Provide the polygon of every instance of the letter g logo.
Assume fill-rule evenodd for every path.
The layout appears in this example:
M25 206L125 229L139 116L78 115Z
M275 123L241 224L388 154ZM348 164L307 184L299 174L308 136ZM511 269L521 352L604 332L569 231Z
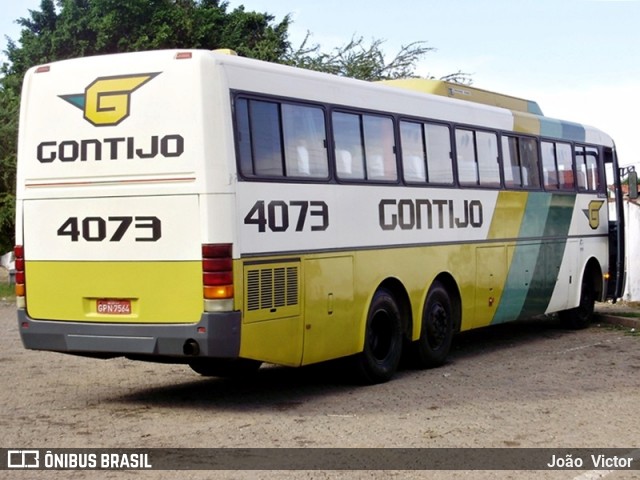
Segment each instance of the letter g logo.
M600 210L602 206L605 202L601 200L591 200L588 206L588 209L584 209L583 212L586 216L589 221L590 228L596 230L600 225Z
M83 110L85 120L96 126L116 126L130 115L131 94L159 74L160 72L153 73L106 77L99 77L86 87L84 94L59 95L62 99Z

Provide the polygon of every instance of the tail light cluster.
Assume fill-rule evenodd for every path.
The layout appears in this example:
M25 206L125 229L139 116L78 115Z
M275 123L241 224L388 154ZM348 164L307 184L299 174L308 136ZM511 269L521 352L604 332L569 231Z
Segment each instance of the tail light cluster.
M233 271L232 244L206 244L202 245L203 283L203 294L205 299L221 300L226 299L232 299L234 294L233 283Z
M24 297L26 294L25 271L24 248L21 244L14 247L15 273L15 293L17 297Z

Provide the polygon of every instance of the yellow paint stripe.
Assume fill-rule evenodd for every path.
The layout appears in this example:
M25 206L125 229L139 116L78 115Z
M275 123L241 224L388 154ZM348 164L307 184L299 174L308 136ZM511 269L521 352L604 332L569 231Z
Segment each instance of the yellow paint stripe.
M528 198L528 192L502 191L498 195L495 210L488 234L488 239L512 239L518 237Z
M514 119L514 131L534 135L539 135L541 130L539 117L528 113L524 113L513 111L512 112Z

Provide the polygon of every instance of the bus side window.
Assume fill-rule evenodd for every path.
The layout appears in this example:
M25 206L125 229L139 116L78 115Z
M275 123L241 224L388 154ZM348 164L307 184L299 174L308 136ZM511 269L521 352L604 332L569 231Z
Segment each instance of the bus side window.
M400 129L404 178L407 183L424 183L427 181L426 172L426 152L423 131L423 124L415 122L400 121Z
M242 98L238 98L235 102L239 165L241 173L246 176L272 178L276 177L328 179L329 174L324 110L318 107Z
M429 123L424 125L424 129L427 158L427 172L428 182L434 184L452 185L454 182L452 159L452 151L450 131L449 127L442 125Z
M599 172L600 172L599 165L601 163L599 160L599 154L598 149L591 147L587 147L585 152L586 154L585 160L586 162L587 184L587 189L591 191L599 191L602 185Z
M336 170L339 179L368 180L393 182L397 181L397 171L395 151L393 120L389 117L340 112L334 112L332 116L335 148Z
M335 148L336 166L336 170L338 178L343 179L364 179L364 167L363 162L364 158L360 128L360 116L355 114L340 112L334 112L332 116Z
M592 147L587 147L576 145L575 148L576 172L578 189L581 191L598 191L600 187L600 183L598 165L598 150Z
M249 109L253 144L253 156L254 172L256 175L268 177L279 177L283 176L282 148L280 132L279 105L275 102L255 101L251 101Z
M476 161L474 139L474 132L470 130L456 129L455 133L457 158L458 176L460 185L478 185L478 165Z
M481 186L496 187L500 187L499 157L498 152L497 137L495 133L478 131L476 134L476 139L478 166L479 182Z
M454 177L451 156L451 144L449 127L437 124L406 121L401 121L400 126L404 180L408 183L420 183L452 185Z
M519 188L523 186L523 178L518 149L518 140L516 137L506 136L502 136L502 146L503 162L505 186L508 188Z
M248 99L238 98L235 105L236 121L236 127L238 142L238 151L240 167L240 171L245 175L249 176L254 174L253 166L251 142L251 137L249 119L249 105Z
M274 177L283 176L282 149L280 131L280 116L278 103L239 98L236 102L236 125L239 148L240 169L243 175L254 176Z
M363 115L363 122L367 179L372 180L393 181L397 181L397 166L396 161L393 122L391 118L371 115Z
M571 145L566 143L556 142L556 156L557 156L559 187L562 190L575 190L575 183L573 166L572 151Z
M326 146L326 138L324 112L321 108L289 104L282 104L283 136L285 145L286 177L304 177L328 178L328 160Z
M545 188L552 190L560 190L573 191L575 188L575 183L573 166L572 151L571 145L566 143L558 142L542 141L542 154L543 166L545 177Z
M557 166L555 160L555 143L543 141L541 144L541 149L544 180L544 185L546 189L557 190L559 189L558 180L558 175Z
M538 189L541 185L539 169L539 164L538 145L536 140L532 138L520 137L519 140L519 152L522 177L522 184L523 188Z
M502 151L503 157L505 185L507 188L524 189L536 189L540 187L540 183L538 163L538 151L535 139L524 137L502 136Z
M584 147L576 145L575 148L576 175L577 185L579 190L582 191L587 190L587 175L586 171L585 160Z

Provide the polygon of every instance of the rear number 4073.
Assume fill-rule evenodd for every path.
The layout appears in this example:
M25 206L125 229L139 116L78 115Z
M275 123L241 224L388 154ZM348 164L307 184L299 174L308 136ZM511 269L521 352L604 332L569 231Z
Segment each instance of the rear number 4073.
M135 236L134 240L138 242L154 242L161 238L161 220L154 216L113 216L106 219L99 217L86 217L82 219L75 217L68 218L57 230L57 235L63 237L69 237L74 243L81 238L89 242L99 242L107 240L111 242L120 242L129 230L133 230Z

